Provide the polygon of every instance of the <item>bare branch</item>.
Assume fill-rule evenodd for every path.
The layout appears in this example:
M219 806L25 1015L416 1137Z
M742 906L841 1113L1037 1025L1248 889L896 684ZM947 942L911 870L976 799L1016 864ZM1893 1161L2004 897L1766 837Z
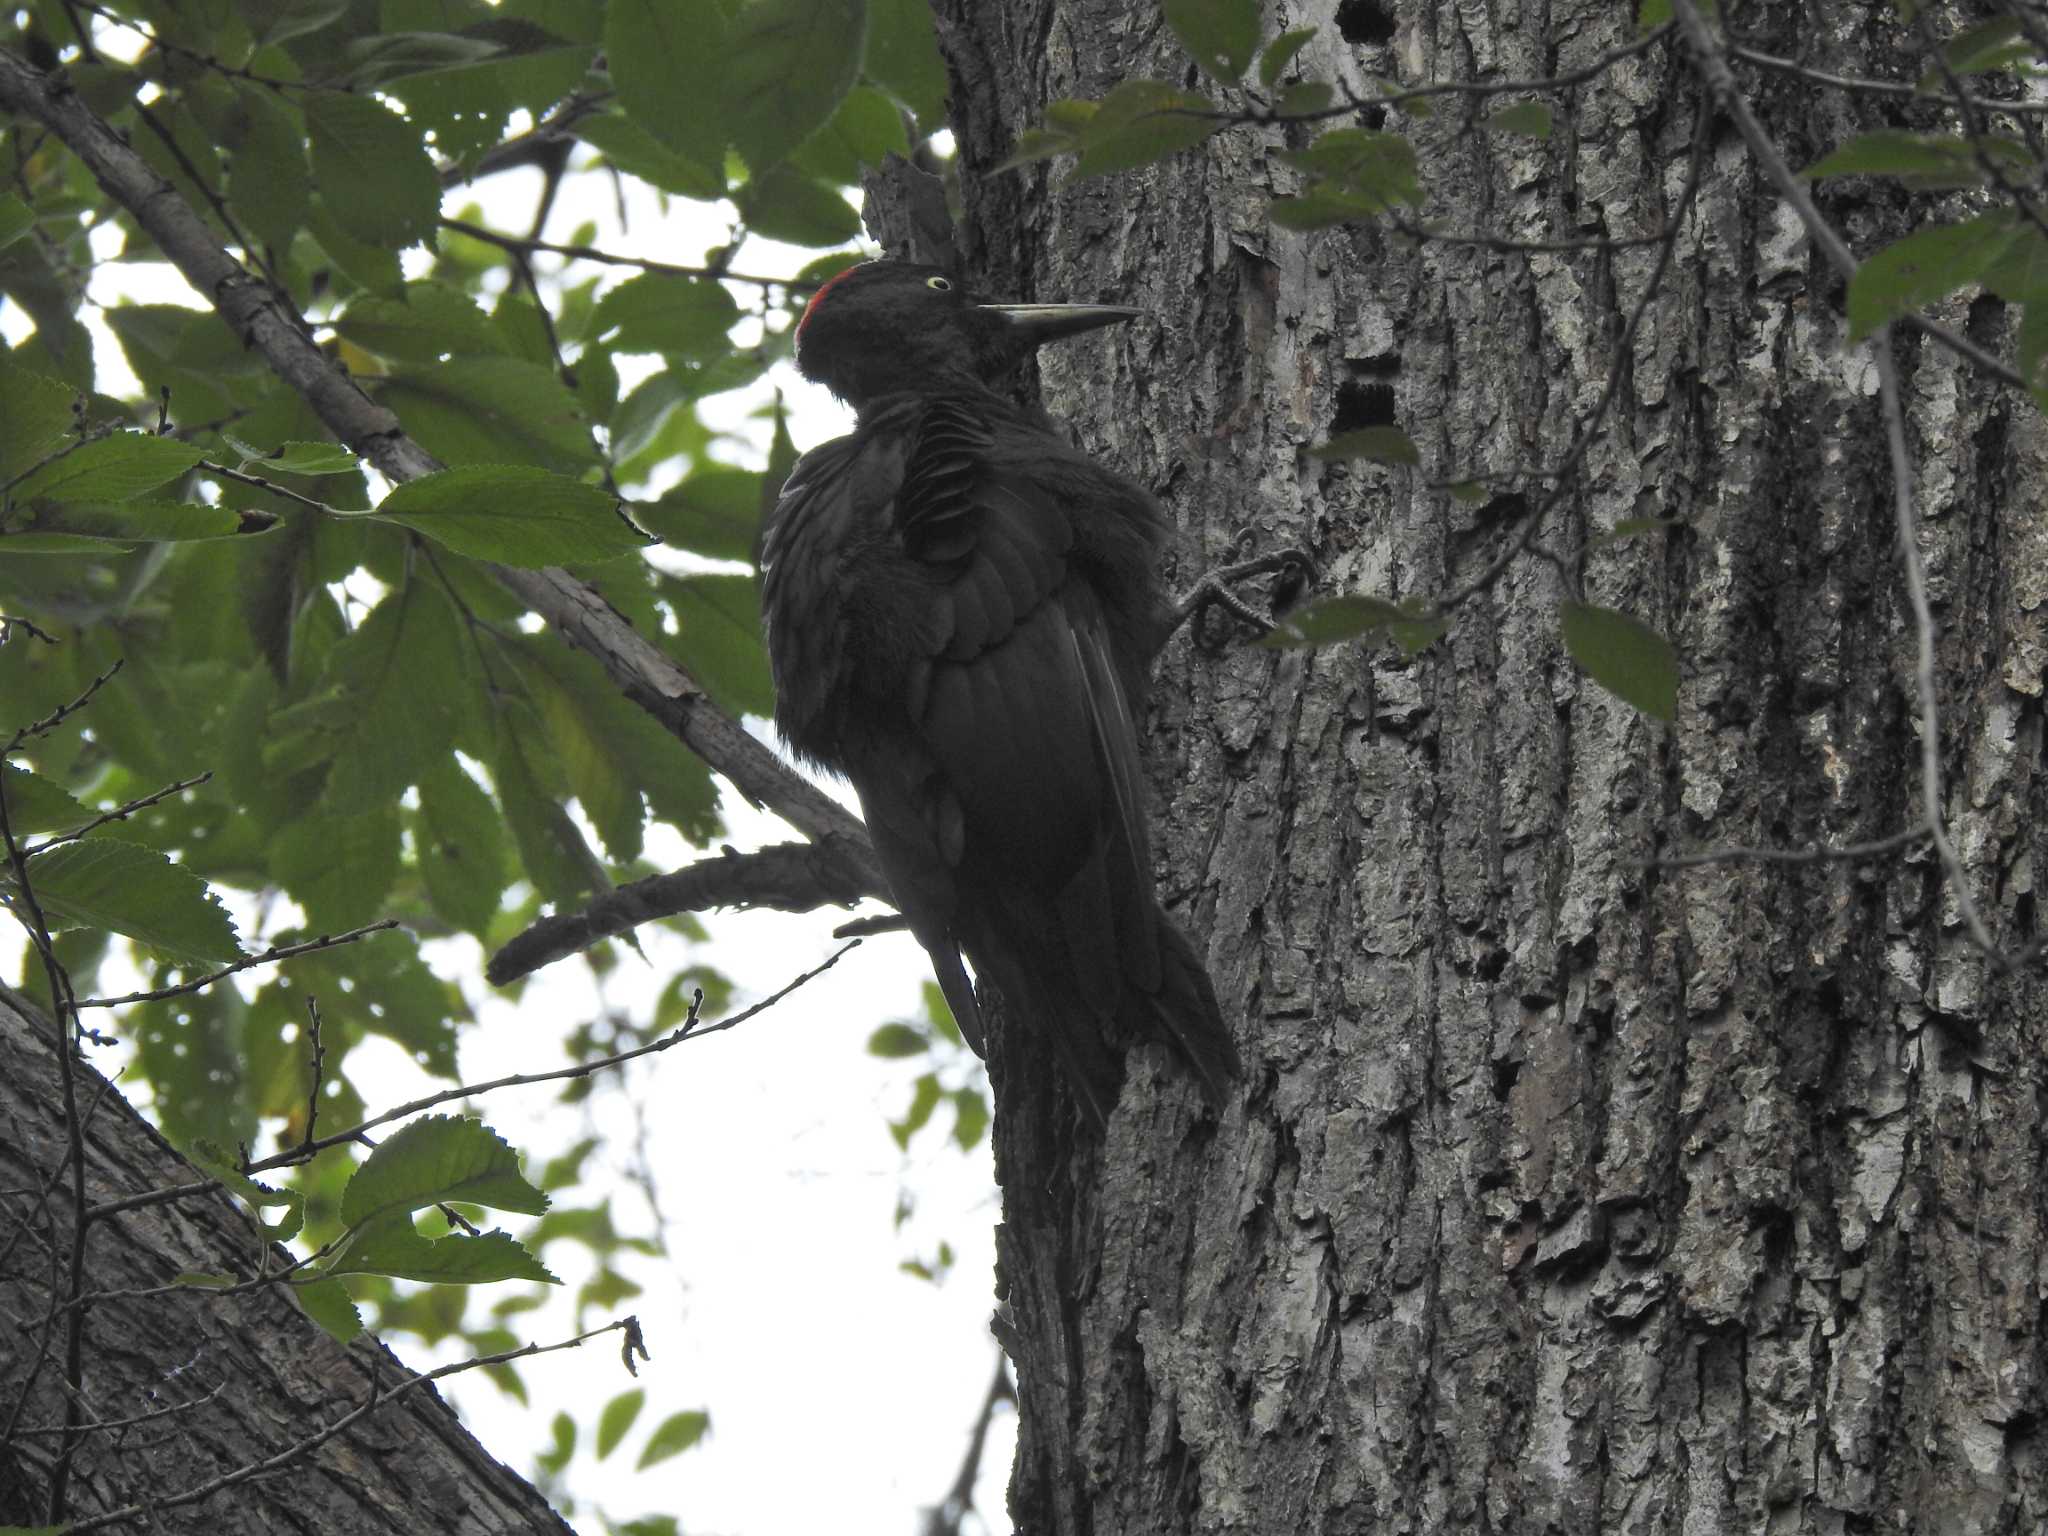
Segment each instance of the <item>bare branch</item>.
M199 991L241 971L358 941L379 932L395 929L401 926L396 919L384 919L338 935L323 935L315 939L295 944L272 947L259 954L252 955L199 978L167 987L115 997L78 1000L72 1005L78 1010L124 1006L135 1003L158 1001Z
M766 289L782 288L794 292L806 292L819 286L817 282L739 274L714 266L681 265L648 258L626 256L586 245L560 244L536 238L509 236L465 220L442 218L441 226L515 254L545 253L598 264L630 267L649 272L687 277L710 278L754 285Z
M882 894L847 880L844 868L811 844L783 843L742 855L727 848L722 856L703 859L674 872L629 883L606 892L581 911L541 919L501 948L488 962L486 979L499 987L638 925L683 913L721 907L808 911L824 905L850 905L864 896Z
M154 792L108 811L77 829L53 836L41 842L25 846L22 850L23 857L32 857L57 846L84 838L100 827L126 818L141 810L209 781L213 775L209 771L187 779L177 781Z
M1917 84L1832 73L1744 45L1731 39L1725 47L1729 56L1755 66L1833 88L1886 96L1931 98ZM1978 110L2023 115L2048 114L2048 100L2002 100L1967 94L1954 99Z
M1880 839L1838 846L1817 844L1801 849L1743 846L1648 858L1636 862L1641 869L1682 869L1737 862L1758 862L1785 865L1815 864L1825 862L1852 862L1879 857L1912 846L1929 836L1924 826L1916 826Z
M828 970L861 942L857 938L841 946L816 967L802 973L767 998L713 1024L699 1023L694 1002L688 1019L676 1030L651 1043L594 1061L541 1073L513 1074L485 1082L450 1088L393 1108L341 1132L311 1140L282 1153L246 1164L243 1171L250 1174L306 1161L311 1155L334 1145L357 1140L369 1130L447 1103L503 1089L589 1076L692 1040L729 1030L770 1009L799 988Z

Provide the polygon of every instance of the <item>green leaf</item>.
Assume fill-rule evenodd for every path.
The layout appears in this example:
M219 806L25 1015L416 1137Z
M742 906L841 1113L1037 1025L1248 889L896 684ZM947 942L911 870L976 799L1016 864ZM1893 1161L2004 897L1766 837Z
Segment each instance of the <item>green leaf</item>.
M869 27L864 65L865 74L910 108L926 131L943 126L949 86L945 66L937 45L929 0L868 0Z
M559 766L542 755L547 736L543 723L521 702L505 701L497 712L490 771L525 872L543 899L559 906L574 904L588 893L609 887L604 870L563 807L567 792L561 783Z
M410 367L378 385L378 400L396 413L419 443L444 462L460 466L499 465L514 460L561 472L578 473L595 462L596 454L583 408L550 367L511 358L458 357L439 364Z
M203 880L153 849L113 838L89 837L61 845L31 858L26 868L38 902L54 926L104 928L139 941L166 955L182 961L226 962L242 955L232 920Z
M2032 58L2033 49L2025 37L2023 21L2018 17L2007 14L1963 30L1943 46L1943 58L1951 74L1962 77L2005 69ZM1943 89L1945 81L1939 68L1930 68L1922 78L1918 87L1925 92Z
M1327 460L1346 460L1359 459L1399 465L1416 465L1420 463L1420 454L1406 434L1396 427L1376 426L1344 432L1310 449L1312 457Z
M600 1414L595 1440L596 1457L600 1461L606 1459L630 1430L644 1406L645 1389L633 1388L618 1394L606 1403Z
M592 115L575 123L574 133L599 151L620 171L636 177L661 190L701 201L711 201L723 196L726 189L723 149L716 149L709 168L659 139L638 120L614 113Z
M511 1280L560 1283L523 1245L503 1231L427 1239L403 1216L371 1223L347 1240L326 1268L328 1275L375 1274L433 1284L480 1284Z
M992 1116L987 1100L979 1088L963 1087L953 1091L951 1095L955 1111L953 1139L963 1151L972 1149L985 1137Z
M231 1154L210 1139L196 1138L185 1150L187 1158L250 1207L265 1235L276 1241L289 1241L303 1226L305 1199L303 1192L295 1189L275 1189L257 1182L241 1172ZM283 1214L274 1221L265 1218L261 1211L271 1207L283 1207Z
M383 1217L407 1214L438 1203L461 1202L519 1214L538 1215L547 1210L548 1197L522 1177L518 1153L483 1123L465 1117L434 1115L411 1121L383 1141L354 1173L343 1193L339 1215L346 1227L359 1227Z
M417 129L373 99L337 92L310 92L301 97L310 130L313 173L326 206L361 240L393 251L425 240L432 235L439 214L440 183Z
M242 467L266 474L287 474L301 476L321 476L359 471L363 462L349 449L334 443L288 441L271 450L264 450L224 430L221 435L241 457Z
M27 203L14 193L0 193L0 250L28 232L34 225L35 217Z
M1842 175L1866 174L1896 177L1909 189L1930 191L1974 187L1985 181L1977 154L2003 161L2013 174L2029 175L2035 162L2025 146L2009 139L1987 136L1974 140L1954 135L1920 134L1888 130L1859 135L1800 174L1813 179Z
M1602 606L1566 601L1561 610L1563 638L1567 651L1595 682L1641 712L1666 722L1675 718L1679 677L1676 653L1667 639L1631 616Z
M93 820L97 814L54 781L9 762L0 761L0 801L4 801L11 829L18 839L26 835L75 829Z
M133 500L44 502L35 506L30 516L17 527L0 532L0 550L8 554L55 553L104 553L141 544L199 541L265 533L278 525L276 514L201 503Z
M1304 606L1287 615L1275 630L1257 643L1269 648L1317 647L1369 635L1383 628L1409 656L1417 653L1449 630L1447 620L1429 617L1414 603L1399 604L1372 595L1353 593L1323 599Z
M1451 496L1462 504L1476 506L1485 504L1490 498L1490 492L1487 483L1483 481L1468 480L1450 484L1445 488Z
M857 238L862 227L859 212L838 187L809 177L792 164L778 164L761 173L732 195L749 229L761 235L795 245L818 247L840 245Z
M870 1055L888 1059L903 1058L922 1054L930 1047L928 1037L916 1026L902 1022L892 1022L877 1027L870 1036L866 1048Z
M0 484L13 479L54 452L82 419L74 407L83 405L84 397L70 385L27 370L0 354L0 422L7 424L0 434Z
M290 1284L290 1290L301 1306L329 1335L345 1346L364 1330L363 1320L346 1288L338 1279L324 1279Z
M400 361L432 363L449 356L502 356L508 351L498 329L469 296L442 283L426 281L407 284L399 298L366 295L351 302L334 324L339 335L373 353Z
M49 500L124 500L152 489L189 471L205 454L202 448L176 439L137 432L118 432L82 443L68 453L44 463L14 487L9 495L18 503L39 498Z
M310 173L300 117L271 89L248 80L232 80L239 117L239 135L229 144L228 203L254 234L278 251L286 250L308 217Z
M404 281L402 269L395 249L362 239L330 209L324 197L314 199L307 217L307 230L317 245L343 274L357 285L374 292L394 294L402 289Z
M328 809L344 813L390 805L454 744L459 726L461 701L469 684L462 631L454 608L437 584L420 575L387 593L367 618L332 649L322 678L324 736L319 755L334 762L327 789Z
M359 814L340 815L328 812L303 816L287 824L270 845L271 873L306 913L307 926L315 933L334 933L374 920L396 881L400 859L401 829L396 806L384 806Z
M1530 101L1515 104L1492 112L1485 119L1486 126L1493 130L1547 140L1551 135L1553 127L1552 109L1544 102Z
M891 1123L889 1127L893 1139L900 1148L907 1148L909 1142L929 1121L941 1097L940 1085L934 1072L925 1072L914 1082L912 1098L902 1119Z
M1335 98L1334 86L1322 81L1301 81L1286 86L1279 92L1274 104L1276 113L1283 118L1294 117L1308 117L1323 112ZM1412 116L1414 107L1425 104L1419 99L1408 104Z
M1259 60L1258 76L1262 86L1270 91L1277 85L1282 75L1300 52L1317 34L1317 27L1303 27L1282 32L1268 44Z
M689 673L700 681L722 707L736 714L772 715L775 697L761 634L758 581L753 575L703 575L665 579L661 589L676 617L678 633L664 642Z
M369 516L409 528L462 555L526 567L598 562L643 549L651 538L625 518L614 499L600 489L545 470L520 466L476 466L439 471L397 487Z
M599 300L590 326L594 337L611 339L612 350L628 353L660 353L707 359L728 350L727 332L740 318L738 307L728 290L716 280L643 273L608 290Z
M636 1470L644 1470L696 1446L710 1429L709 1414L698 1409L673 1413L661 1422L650 1435L636 1464Z
M1214 111L1214 102L1159 81L1135 80L1118 85L1100 103L1079 136L1080 152L1071 176L1076 179L1108 174L1148 164L1203 143L1223 126L1222 121L1192 114Z
M1279 158L1316 178L1299 198L1276 200L1272 208L1275 220L1290 228L1311 228L1384 212L1397 203L1418 206L1423 202L1413 144L1399 134L1347 126L1324 134L1304 150L1283 152Z
M721 167L729 130L722 109L732 59L724 10L715 0L611 0L606 12L605 50L612 81L629 119L693 165Z
M1927 226L1875 253L1859 265L1848 286L1847 305L1852 344L1899 317L1978 282L1995 257L1999 256L2013 227L2012 215L2000 211L1959 224Z
M1164 0L1164 14L1167 25L1204 70L1226 85L1235 84L1249 67L1260 37L1259 0Z
M865 46L867 7L863 0L753 0L734 21L726 55L712 67L723 70L724 114L732 144L756 173L781 160L830 119L857 78Z
M509 833L496 806L487 793L445 752L429 763L418 779L421 826L415 831L419 870L434 909L453 926L483 937L498 912L508 875L502 846Z
M760 525L765 477L760 473L714 462L704 463L657 501L634 504L633 515L666 543L716 560L751 561Z
M900 106L878 89L859 85L850 91L830 120L798 148L791 162L794 169L835 184L858 187L862 168L880 166L891 152L905 156L911 151Z

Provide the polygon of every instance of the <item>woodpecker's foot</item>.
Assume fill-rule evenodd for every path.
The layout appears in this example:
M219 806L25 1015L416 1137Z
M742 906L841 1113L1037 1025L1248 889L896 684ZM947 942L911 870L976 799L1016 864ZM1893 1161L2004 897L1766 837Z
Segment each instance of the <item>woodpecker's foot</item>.
M1220 568L1205 574L1173 609L1170 634L1197 617L1207 606L1216 605L1262 636L1276 627L1273 615L1290 603L1304 587L1313 583L1320 575L1314 561L1302 550L1288 548ZM1260 613L1230 588L1233 583L1276 573L1266 615Z

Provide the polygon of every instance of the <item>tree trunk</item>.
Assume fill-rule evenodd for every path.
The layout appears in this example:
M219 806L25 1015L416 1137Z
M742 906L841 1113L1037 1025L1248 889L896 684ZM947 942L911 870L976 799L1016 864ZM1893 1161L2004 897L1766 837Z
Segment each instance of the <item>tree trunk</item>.
M1865 861L1646 866L1679 850L1856 843L1912 827L1920 790L1915 658L1873 362L1839 318L1842 289L1734 134L1716 120L1699 191L1584 471L1539 534L1561 553L1631 517L1684 525L1593 552L1583 592L1672 636L1683 672L1676 725L1649 721L1587 680L1561 651L1557 567L1523 558L1414 660L1382 644L1274 653L1183 634L1162 659L1151 736L1162 892L1205 948L1249 1077L1219 1125L1159 1048L1134 1052L1123 1101L1100 1148L1039 1102L997 1042L1001 1276L1022 1396L1013 1514L1031 1536L1191 1531L2034 1532L2048 1516L2042 1434L2041 982L1984 961L1926 844ZM1393 238L1364 223L1297 235L1265 217L1305 130L1232 127L1196 151L1126 175L1064 184L1065 166L992 171L1050 99L1099 96L1122 78L1193 79L1150 0L941 0L966 193L968 271L992 295L1140 303L1155 321L1046 354L1043 395L1090 449L1155 488L1180 522L1179 581L1232 555L1238 534L1315 553L1324 590L1441 597L1501 555L1542 488L1518 472L1560 465L1606 383L1657 247L1525 255ZM1948 823L1994 936L2010 951L2032 939L2048 557L2048 437L2032 404L1913 335L1898 340L1934 616ZM1549 141L1467 129L1498 102L1443 99L1429 121L1406 120L1441 227L1541 239L1656 235L1685 183L1700 90L1675 40L1562 97ZM1348 83L1545 77L1582 66L1632 37L1628 4L1269 4L1267 30L1316 24L1305 72ZM1888 6L1742 6L1740 28L1760 48L1849 72L1916 79ZM1745 69L1739 83L1795 167L1861 129L1934 121ZM1886 184L1825 182L1822 206L1862 256L1929 216ZM1419 470L1320 462L1305 451L1340 428L1398 423L1422 450ZM2008 318L1990 299L1943 317L2009 356ZM1492 473L1496 496L1476 510L1427 484Z
M177 1495L286 1450L412 1374L367 1334L344 1349L275 1286L232 1296L197 1290L100 1302L87 1315L82 1386L88 1417L113 1427L85 1432L71 1469L69 1506L76 1518L141 1502L170 1506L120 1523L118 1529L208 1533L478 1533L570 1531L534 1488L480 1447L430 1385L407 1392L277 1471L187 1505ZM50 1284L73 1231L63 1109L49 1024L12 990L0 988L0 1244L9 1255L0 1266L0 1419L20 1413L16 1439L30 1454L0 1458L0 1524L41 1524L65 1418L61 1323L50 1359L38 1359L51 1304ZM93 1222L86 1247L89 1290L118 1292L166 1286L181 1270L249 1276L251 1257L265 1246L250 1219L220 1190L134 1209ZM87 1200L106 1203L201 1178L91 1067L81 1065L78 1093L87 1128ZM291 1257L275 1248L273 1268Z

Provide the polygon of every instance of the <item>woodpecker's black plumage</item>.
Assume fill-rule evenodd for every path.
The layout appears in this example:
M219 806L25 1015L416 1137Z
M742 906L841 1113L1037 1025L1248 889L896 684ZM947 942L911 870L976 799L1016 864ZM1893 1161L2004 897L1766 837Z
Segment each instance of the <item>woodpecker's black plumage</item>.
M798 328L798 366L856 408L856 430L805 455L791 474L763 533L764 605L781 732L800 755L846 774L858 791L884 872L968 1039L982 1050L979 1011L960 954L1004 997L1011 1019L1049 1039L1099 1119L1107 1116L1121 1073L1113 1032L1169 1037L1217 1102L1239 1064L1203 964L1155 899L1137 737L1151 659L1170 622L1154 566L1166 522L1149 495L1071 446L1045 419L1002 398L988 383L1042 341L1132 317L1133 311L1095 307L977 305L940 269L876 261L850 270L819 290Z

